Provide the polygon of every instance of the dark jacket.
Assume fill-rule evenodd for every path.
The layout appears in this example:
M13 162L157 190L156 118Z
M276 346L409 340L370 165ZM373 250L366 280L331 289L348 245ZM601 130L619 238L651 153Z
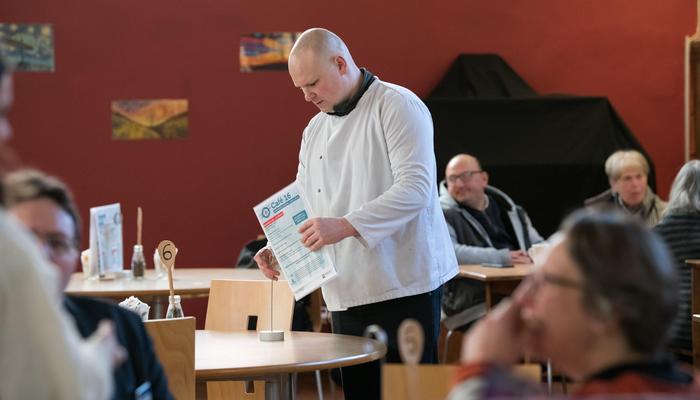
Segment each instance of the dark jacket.
M692 294L691 269L684 263L687 259L700 259L700 214L670 212L665 215L660 223L652 229L663 238L674 258L676 265L679 281L679 311L676 316L674 334L670 342L670 346L675 349L684 349L692 353L692 315L691 306Z
M119 344L124 347L128 355L128 359L114 371L115 388L114 399L135 399L134 390L145 382L150 382L153 400L162 399L172 399L162 367L154 352L151 340L139 316L132 312L115 305L92 298L67 296L64 301L64 306L73 317L80 334L86 338L94 333L100 320L107 319L113 322Z
M446 185L442 181L440 189L440 200L459 264L475 264L488 263L505 265L511 262L510 257L510 249L498 249L494 248L485 228L465 209L459 206L447 191ZM513 200L503 192L491 186L487 186L485 192L494 199L503 214L508 216L509 227L515 235L519 248L525 252L533 244L543 242L543 239L534 227L523 208L515 204ZM444 284L442 304L443 310L447 315L451 315L484 301L485 296L483 284L463 278L456 278Z

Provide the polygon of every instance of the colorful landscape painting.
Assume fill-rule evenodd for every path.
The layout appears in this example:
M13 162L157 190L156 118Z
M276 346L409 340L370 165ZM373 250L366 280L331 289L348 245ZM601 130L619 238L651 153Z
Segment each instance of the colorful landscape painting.
M297 32L275 32L273 33L253 33L241 35L240 42L240 71L245 72L268 71L287 71L287 66L288 56L295 41L301 33Z
M16 71L46 72L51 72L55 70L54 59L54 49L53 30L51 24L26 24L0 23L0 52L7 61L14 66Z
M112 138L116 140L174 139L180 139L188 136L188 101L184 99L158 99L154 100L121 100L113 101L111 106L112 116Z

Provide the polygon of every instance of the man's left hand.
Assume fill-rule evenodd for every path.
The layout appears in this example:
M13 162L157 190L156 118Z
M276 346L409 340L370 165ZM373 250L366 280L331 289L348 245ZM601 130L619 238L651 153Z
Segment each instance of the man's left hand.
M344 239L358 234L354 227L344 218L320 217L307 220L299 229L299 233L302 234L301 241L303 245L313 251L320 250L323 246L336 243Z

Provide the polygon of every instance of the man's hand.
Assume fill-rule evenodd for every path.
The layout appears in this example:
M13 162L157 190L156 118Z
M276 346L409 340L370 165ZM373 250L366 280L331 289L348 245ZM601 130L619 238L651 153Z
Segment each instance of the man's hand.
M518 250L514 251L510 251L510 255L512 263L515 264L530 264L533 262L532 261L526 252L521 250Z
M338 218L327 217L323 218L312 218L308 220L300 227L299 232L302 236L301 241L303 245L313 251L320 250L323 246L336 243L348 237L354 236L358 234L354 227L344 218Z
M257 264L259 268L267 278L277 281L280 271L275 268L278 264L276 259L272 251L271 247L267 246L258 251L254 257L254 259Z
M525 338L522 320L520 314L521 308L517 302L504 299L468 332L463 341L462 363L489 363L503 365L514 364L522 355Z

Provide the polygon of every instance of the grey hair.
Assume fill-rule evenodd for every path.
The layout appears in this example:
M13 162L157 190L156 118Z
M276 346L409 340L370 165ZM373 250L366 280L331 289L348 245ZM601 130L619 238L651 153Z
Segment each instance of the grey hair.
M605 171L610 180L613 182L617 181L620 177L624 169L631 167L638 167L642 169L645 175L648 175L650 170L649 165L645 157L639 152L635 150L618 150L608 157L605 163Z
M682 167L675 178L670 191L669 202L666 210L666 214L677 213L695 213L700 214L700 161L696 160L691 160Z

